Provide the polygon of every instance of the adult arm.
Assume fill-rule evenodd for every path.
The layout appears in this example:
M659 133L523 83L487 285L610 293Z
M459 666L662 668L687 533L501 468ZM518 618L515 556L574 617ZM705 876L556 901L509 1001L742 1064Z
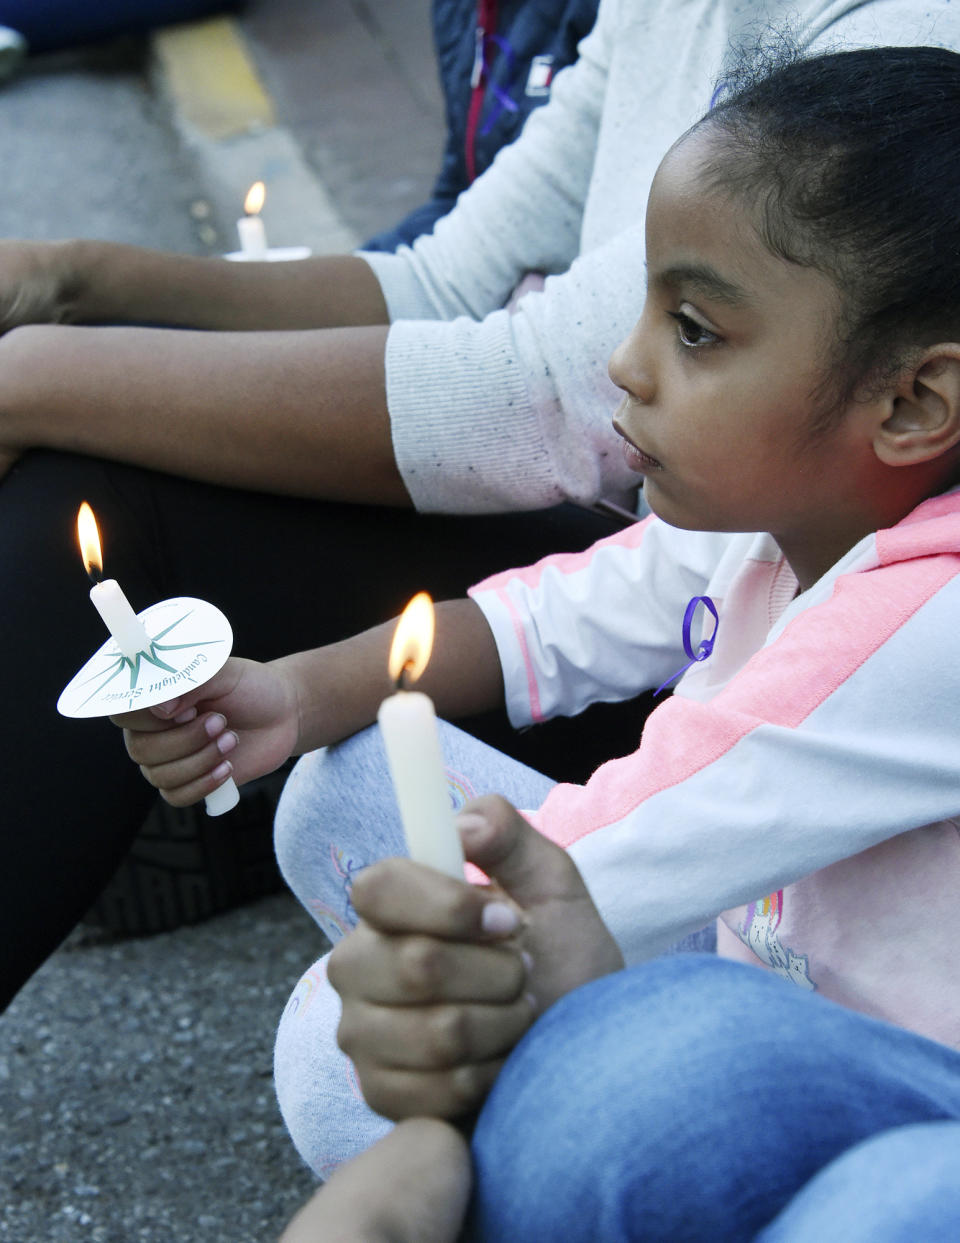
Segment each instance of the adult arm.
M211 482L294 495L404 505L410 500L396 467L386 406L384 359L386 311L376 278L362 258L334 256L283 264L231 263L95 242L51 244L0 243L0 287L9 290L0 327L21 324L0 339L0 467L7 468L20 452L36 446L97 455ZM210 330L202 333L141 328L77 328L51 322L186 324Z
M350 255L318 256L290 263L238 262L161 252L139 247L95 241L78 240L55 243L0 241L0 331L31 323L92 323L169 325L228 331L287 330L387 323L386 308L377 279L364 259Z
M37 446L101 456L214 483L293 495L396 505L410 504L394 460L384 388L383 358L386 329L377 326L294 332L227 333L39 325L17 329L0 339L0 449L13 453Z

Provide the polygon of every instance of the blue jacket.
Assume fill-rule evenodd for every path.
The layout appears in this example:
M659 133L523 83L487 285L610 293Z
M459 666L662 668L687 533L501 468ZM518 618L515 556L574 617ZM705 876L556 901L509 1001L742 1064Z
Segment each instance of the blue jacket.
M433 228L434 223L451 209L459 193L492 162L498 150L517 136L531 111L548 100L553 74L576 59L578 42L593 28L598 0L433 0L433 24L438 70L445 99L447 138L441 167L430 199L395 226L365 243L364 249L391 251Z

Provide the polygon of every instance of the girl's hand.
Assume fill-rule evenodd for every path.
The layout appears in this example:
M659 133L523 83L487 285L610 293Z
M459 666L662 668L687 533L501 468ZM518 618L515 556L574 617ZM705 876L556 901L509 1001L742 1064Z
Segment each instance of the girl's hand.
M294 752L299 734L299 712L295 685L280 667L232 657L213 679L185 695L152 708L113 716L111 720L123 729L127 751L146 778L172 806L182 807L199 801L233 775L238 785L275 770Z
M417 1115L454 1118L476 1109L492 1085L507 1054L537 1016L562 995L586 981L620 968L624 962L569 855L534 830L504 799L490 795L466 806L457 819L467 857L497 881L496 887L474 887L402 858L382 861L362 871L353 882L352 902L362 922L331 953L327 975L344 1002L338 1042L354 1063L368 1104L376 1111L394 1120Z

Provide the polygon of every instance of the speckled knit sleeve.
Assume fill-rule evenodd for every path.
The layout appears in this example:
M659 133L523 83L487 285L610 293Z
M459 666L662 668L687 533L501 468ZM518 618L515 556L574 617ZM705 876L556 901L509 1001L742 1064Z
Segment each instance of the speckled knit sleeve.
M609 352L634 320L637 306L612 317L608 290L623 255L591 256L589 279L576 258L581 248L584 205L589 192L606 86L607 42L618 3L607 3L576 64L557 76L550 105L532 115L519 141L500 153L492 169L462 196L455 211L433 233L398 255L365 255L382 283L392 322L387 349L387 393L397 462L416 506L423 511L484 512L545 507L566 498L588 501L603 493L626 502L636 481L624 465L608 421L618 397L605 372ZM523 299L514 315L500 310L525 272L554 273L543 292ZM626 249L642 273L642 241ZM610 263L609 280L597 277L596 263Z

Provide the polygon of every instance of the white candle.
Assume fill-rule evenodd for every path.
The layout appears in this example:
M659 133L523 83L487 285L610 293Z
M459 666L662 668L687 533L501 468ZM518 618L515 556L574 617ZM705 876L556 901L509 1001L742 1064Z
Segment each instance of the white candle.
M383 701L377 714L410 857L458 879L464 879L464 858L454 819L433 704L425 693L402 689ZM396 682L405 670L413 680L420 675L429 658L433 631L433 604L424 592L413 598L399 621L390 652L390 674Z
M108 579L95 584L89 594L91 600L122 653L127 659L134 661L139 652L150 651L150 640L143 626L115 579Z
M254 260L265 259L267 252L267 246L264 226L261 217L252 215L238 218L237 226L240 243L241 252L247 259Z
M267 244L264 225L260 213L266 194L263 181L257 181L249 190L244 203L245 216L236 221L242 256L250 260L261 260L267 257Z
M463 880L464 861L451 803L432 701L423 692L399 691L381 703L378 715L392 780L411 859Z
M77 534L84 565L88 575L96 581L90 592L90 598L107 628L125 657L133 662L140 651L150 651L150 641L142 624L116 581L112 579L100 580L103 567L103 559L98 528L91 506L85 500L80 506L77 517Z

